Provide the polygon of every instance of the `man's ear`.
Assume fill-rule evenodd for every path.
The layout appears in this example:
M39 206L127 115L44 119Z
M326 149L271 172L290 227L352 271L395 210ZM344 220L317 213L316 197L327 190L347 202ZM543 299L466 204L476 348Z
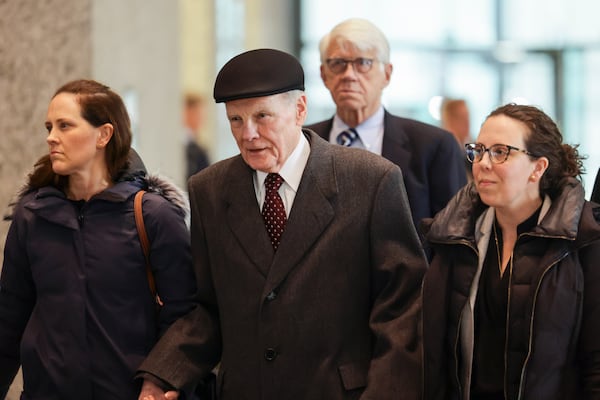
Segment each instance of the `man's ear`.
M384 71L386 79L386 82L384 87L387 87L389 84L391 80L391 76L393 71L393 65L390 63L384 65Z
M325 68L323 64L321 64L320 67L320 75L323 82L324 84L328 83L326 81L326 76L324 68Z
M303 93L298 99L296 103L296 117L297 125L301 127L304 123L306 119L307 113L307 96Z
M99 134L97 140L97 146L98 148L102 148L106 147L112 137L114 129L113 125L109 123L106 123L97 128L99 130Z

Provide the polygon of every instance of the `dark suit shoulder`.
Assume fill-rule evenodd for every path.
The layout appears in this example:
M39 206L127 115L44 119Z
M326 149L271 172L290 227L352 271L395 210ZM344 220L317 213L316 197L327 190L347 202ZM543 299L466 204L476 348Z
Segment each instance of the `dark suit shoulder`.
M410 139L428 140L439 140L443 141L451 139L451 140L455 140L451 133L439 127L417 120L396 116L387 112L385 122L385 135L400 131L406 133Z
M591 201L593 201L600 204L600 168L599 168L595 181L592 192L591 197Z
M439 127L420 121L408 118L401 117L390 113L386 110L384 116L384 123L385 135L398 138L404 136L404 138L412 141L417 140L425 142L436 142L455 141L454 137L447 131ZM306 125L305 128L313 131L323 138L329 140L329 134L333 125L333 118Z
M333 122L333 118L330 118L330 119L318 122L308 125L307 125L303 128L308 129L309 129L313 131L318 135L326 140L330 139L329 138L329 134L331 130Z
M461 174L455 191L466 182L466 174L464 174L464 157L460 147L451 133L438 127L416 120L394 116L386 113L383 149L383 155L407 170L415 168L408 165L415 165L410 162L404 162L402 152L408 152L423 162L441 157L445 160L453 160L452 168L457 168L455 172ZM444 172L444 169L436 171L442 174L446 173L454 176L451 168ZM421 164L422 172L427 170L426 164ZM440 165L447 165L447 161L440 161Z

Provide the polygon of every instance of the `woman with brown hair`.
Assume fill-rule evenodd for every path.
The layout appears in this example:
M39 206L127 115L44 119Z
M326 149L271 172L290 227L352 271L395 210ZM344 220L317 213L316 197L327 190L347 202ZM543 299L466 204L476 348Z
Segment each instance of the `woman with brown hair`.
M438 215L424 223L425 242L433 248L434 256L423 283L424 399L496 400L521 399L600 399L600 318L600 206L584 200L584 190L579 178L582 171L582 160L576 147L565 144L555 123L537 107L509 104L492 111L483 124L476 142L465 145L467 157L473 164L473 182L461 190Z
M37 162L13 210L0 281L0 393L8 387L19 367L23 370L23 399L135 399L140 388L133 379L134 372L164 330L176 319L192 308L191 299L196 287L191 264L189 236L185 221L185 201L180 191L168 182L135 171L129 160L131 140L130 121L123 100L107 86L91 80L77 80L60 87L50 101L46 121L48 153ZM145 257L138 236L134 214L134 195L142 189L147 191L143 198L143 214L150 243L150 266L163 304L158 313L148 282Z

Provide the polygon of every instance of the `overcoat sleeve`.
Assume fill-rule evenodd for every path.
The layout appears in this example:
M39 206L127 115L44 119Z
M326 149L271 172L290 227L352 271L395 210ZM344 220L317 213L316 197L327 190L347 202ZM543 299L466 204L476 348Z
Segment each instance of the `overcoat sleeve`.
M191 228L192 257L194 262L198 287L196 298L197 304L194 309L171 325L167 331L155 346L138 370L138 377L148 376L144 373L149 373L174 388L190 393L203 378L207 377L220 358L221 338L215 292L210 274L207 249L199 209L201 202L194 185L190 183L189 190L192 223Z
M372 287L373 305L370 317L370 325L374 339L374 347L369 370L367 387L360 399L421 399L421 356L420 315L421 309L420 292L421 284L426 268L426 261L424 253L413 224L400 169L395 167L389 169L380 182L373 206L370 229L372 256Z

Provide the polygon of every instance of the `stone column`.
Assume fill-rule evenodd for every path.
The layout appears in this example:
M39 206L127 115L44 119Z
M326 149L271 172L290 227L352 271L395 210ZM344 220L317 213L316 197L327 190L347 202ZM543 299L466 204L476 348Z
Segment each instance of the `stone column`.
M90 0L8 0L0 2L0 185L0 211L3 217L8 211L8 204L25 181L25 177L32 169L34 162L47 151L45 139L47 134L44 124L48 103L55 90L61 85L74 77L89 76L91 72L90 13ZM3 260L3 251L8 222L0 222L0 260Z

